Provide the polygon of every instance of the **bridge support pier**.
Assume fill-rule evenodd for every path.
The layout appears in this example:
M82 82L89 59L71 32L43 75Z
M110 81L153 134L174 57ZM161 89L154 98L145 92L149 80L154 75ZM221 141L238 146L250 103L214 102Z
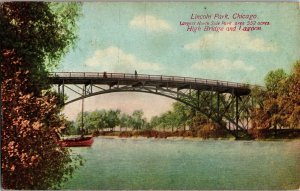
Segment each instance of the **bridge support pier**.
M84 129L84 101L86 94L86 84L84 84L83 89L83 93L82 91L83 97L81 101L81 132L83 135L84 131L83 133Z
M63 105L64 105L64 95L65 97L64 88L64 81L62 84L58 84L58 96L59 94L58 99L59 99L58 102Z
M237 131L239 131L238 127L239 119L239 101L238 103L239 97L237 96L235 96L235 116L236 130L236 136L238 137L239 132Z

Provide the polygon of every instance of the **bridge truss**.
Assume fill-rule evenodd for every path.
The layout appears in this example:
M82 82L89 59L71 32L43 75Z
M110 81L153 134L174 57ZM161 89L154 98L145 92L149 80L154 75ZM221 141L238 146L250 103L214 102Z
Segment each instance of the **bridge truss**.
M50 73L49 79L52 84L57 86L58 92L62 99L61 100L65 105L92 96L116 92L138 92L154 94L168 97L183 103L193 108L194 110L203 114L238 138L241 138L247 135L247 130L250 125L250 112L249 110L251 102L250 91L249 85L224 81L212 80L197 78L170 76L155 75L135 74L118 73L74 72L62 72L58 73ZM79 96L64 103L65 89L68 89L77 94Z

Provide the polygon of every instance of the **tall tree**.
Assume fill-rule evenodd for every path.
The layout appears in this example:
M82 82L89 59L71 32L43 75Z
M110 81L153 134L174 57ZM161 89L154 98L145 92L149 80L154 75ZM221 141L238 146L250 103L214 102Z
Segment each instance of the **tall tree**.
M173 132L175 127L177 129L181 127L185 128L187 126L185 125L190 125L191 121L190 119L192 118L191 116L193 112L191 108L190 107L179 102L175 102L172 106L172 110L164 113L159 116L156 116L152 118L150 124L152 127L153 128L163 128L164 130L167 128L171 128Z
M120 129L121 131L123 127L125 127L125 131L127 131L127 128L129 125L130 116L127 114L122 113L120 116Z
M111 129L111 131L113 131L115 127L119 125L120 121L119 119L120 111L121 110L110 110L106 112L106 117L107 127Z
M136 130L138 130L142 129L142 128L146 121L143 117L144 114L142 110L137 110L133 111L133 112L129 120L129 123L132 128Z
M287 74L283 69L279 69L274 71L269 72L265 78L266 90L255 91L255 99L260 100L257 102L261 103L257 107L253 109L252 116L253 123L255 128L267 129L271 128L286 127L292 127L296 128L300 126L300 100L300 91L299 87L300 75L300 61L297 61L293 68L291 74Z
M255 110L254 119L253 117L254 123L254 127L258 126L261 128L275 128L286 125L285 124L283 118L281 114L283 108L279 100L280 95L284 92L287 91L286 86L287 79L288 75L286 74L284 70L280 69L276 69L278 70L270 71L265 78L266 91L261 94L257 94L263 97L263 101L261 107Z
M265 85L268 91L274 96L276 96L283 91L284 91L284 86L288 77L288 74L282 69L279 69L271 71L266 75L265 80Z
M283 111L282 115L284 115L288 125L293 128L300 128L300 61L298 61L294 64L292 72L287 82L288 84L288 91L283 94L280 97L280 101L282 105L283 109Z
M58 146L56 133L65 125L63 118L59 113L61 108L58 105L57 95L47 90L48 85L45 79L47 73L50 66L55 66L73 43L75 39L75 22L79 9L78 5L69 3L65 4L54 4L43 2L7 2L5 3L0 3L0 30L1 48L0 52L1 72L1 96L3 117L1 133L1 176L3 188L10 189L45 189L54 188L60 185L60 183L66 180L68 175L72 174L75 167L71 165L72 159L69 154L69 150Z

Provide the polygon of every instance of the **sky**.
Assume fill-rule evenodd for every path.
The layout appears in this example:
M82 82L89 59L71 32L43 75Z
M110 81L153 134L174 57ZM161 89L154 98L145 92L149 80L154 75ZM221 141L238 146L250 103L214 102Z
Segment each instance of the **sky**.
M66 55L57 71L72 72L109 72L132 73L137 70L139 74L153 74L204 78L263 85L264 76L271 70L283 68L289 71L295 61L300 59L299 49L300 45L300 13L299 3L295 2L291 3L262 3L254 2L250 3L208 2L84 2L82 6L82 15L78 21L78 40L75 47ZM170 109L174 100L160 96L140 93L113 93L100 95L85 99L85 111L91 111L97 109L120 109L124 112L128 113L141 108L148 119L155 115L158 115ZM224 27L223 31L204 31L204 25L195 25L195 27L202 27L200 31L193 32L187 31L187 26L183 22L208 22L210 27ZM74 120L81 107L81 102L77 101L66 106L64 112L70 120ZM227 31L226 27L233 29L236 22L244 22L241 28L250 26L255 21L255 27L261 26L261 30L247 31L238 30L239 26L233 31ZM228 22L226 26L222 24L212 25L223 21ZM259 22L269 22L269 25L259 25ZM243 15L244 18L237 18L237 15ZM212 18L204 18L210 14ZM195 15L200 16L195 20Z

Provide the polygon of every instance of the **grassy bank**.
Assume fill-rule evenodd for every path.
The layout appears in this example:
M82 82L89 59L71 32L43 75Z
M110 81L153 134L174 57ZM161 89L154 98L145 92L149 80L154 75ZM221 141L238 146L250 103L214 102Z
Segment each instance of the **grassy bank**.
M211 138L220 139L218 138L230 139L234 138L233 136L226 132L194 132L190 130L179 130L172 132L168 131L146 130L141 130L137 131L95 131L92 136L114 136L124 138L136 137L157 138L181 137L184 138L196 138L207 139ZM253 139L262 140L285 139L300 139L300 129L286 129L276 130L270 129L272 130L255 130L249 131L250 135L252 135Z
M183 131L185 130L178 130L173 132L167 131L147 130L141 130L139 131L113 131L115 132L110 131L106 131L94 132L93 135L96 136L115 136L125 138L134 137L138 137L157 138L161 138L176 137L191 138L195 137L204 138L231 138L232 136L228 134L224 134L221 136L219 135L217 136L213 134L209 135L210 136L197 134L189 130Z

